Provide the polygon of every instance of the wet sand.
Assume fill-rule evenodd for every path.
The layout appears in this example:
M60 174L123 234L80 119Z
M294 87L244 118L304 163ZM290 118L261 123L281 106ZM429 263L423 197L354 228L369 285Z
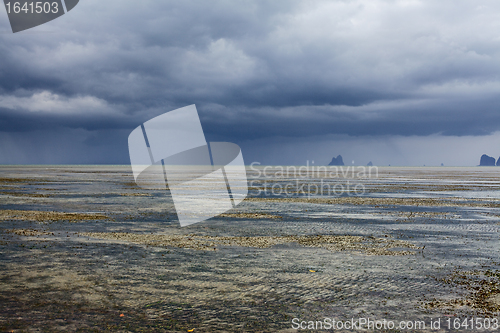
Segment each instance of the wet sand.
M293 332L292 319L321 320L325 317L347 320L354 318L405 320L427 320L431 318L500 317L500 168L381 168L377 178L347 179L311 174L300 182L342 184L349 180L362 184L367 189L363 195L319 196L296 189L294 196L264 195L259 184L284 184L294 177L256 177L249 171L252 190L248 198L233 210L204 222L182 228L178 226L172 201L164 191L141 189L134 185L129 166L6 167L0 169L0 331L170 332Z

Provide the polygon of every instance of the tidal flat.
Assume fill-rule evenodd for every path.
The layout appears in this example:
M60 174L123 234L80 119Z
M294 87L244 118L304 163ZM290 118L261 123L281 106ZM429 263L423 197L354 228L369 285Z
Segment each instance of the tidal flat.
M136 186L129 166L0 166L0 332L295 332L291 320L320 321L324 318L408 321L454 318L500 318L500 167L378 167L376 174L317 172L313 169L302 173L284 172L279 168L248 168L249 196L233 209L206 221L180 228L168 190L147 190ZM427 327L419 332L437 332Z

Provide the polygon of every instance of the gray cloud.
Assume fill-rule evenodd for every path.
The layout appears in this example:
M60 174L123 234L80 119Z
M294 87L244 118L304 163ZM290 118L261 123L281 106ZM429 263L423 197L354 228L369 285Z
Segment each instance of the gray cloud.
M0 131L4 133L23 133L28 140L31 132L56 131L63 134L78 130L81 136L105 137L104 132L112 130L125 133L144 121L169 110L196 103L208 138L240 142L281 137L312 137L326 135L370 136L374 139L385 136L471 135L482 136L500 130L499 98L500 50L497 33L500 11L499 2L390 0L352 1L173 1L85 0L69 13L45 25L17 34L0 33ZM33 134L39 144L46 144L41 137ZM83 147L89 146L90 139L81 141ZM119 145L120 135L111 140ZM5 21L0 29L9 31Z

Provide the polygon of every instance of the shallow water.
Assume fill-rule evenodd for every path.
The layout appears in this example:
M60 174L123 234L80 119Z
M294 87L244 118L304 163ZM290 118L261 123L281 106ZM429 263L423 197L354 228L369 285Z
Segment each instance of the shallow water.
M0 166L0 246L0 330L114 331L195 332L234 331L261 332L292 331L292 319L311 320L365 318L395 320L424 320L428 323L432 318L499 317L495 296L500 293L499 275L500 249L500 168L378 168L378 174L370 177L331 177L311 172L306 177L268 173L257 178L255 170L249 170L250 195L246 200L223 216L182 228L178 224L173 203L167 191L141 189L135 185L129 166ZM362 184L365 193L357 194L351 190L326 196L299 188L303 184L343 185L346 189L348 184ZM341 245L313 242L310 237L301 245L297 236L348 236ZM53 211L66 213L95 214L96 218L74 215L34 215L23 211ZM263 190L275 184L290 185L289 195ZM179 236L176 241L151 242L151 235ZM193 245L196 237L204 239L205 246ZM241 237L250 237L251 241L242 242ZM275 238L292 240L276 242Z

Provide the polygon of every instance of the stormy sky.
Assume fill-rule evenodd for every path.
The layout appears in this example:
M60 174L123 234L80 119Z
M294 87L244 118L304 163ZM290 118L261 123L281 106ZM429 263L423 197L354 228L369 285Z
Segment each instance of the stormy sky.
M141 123L170 110L196 103L208 141L228 141L241 145L246 164L256 161L265 164L325 164L340 153L347 164L408 165L477 165L482 153L498 158L500 154L500 2L451 0L429 1L405 0L327 1L275 0L181 1L159 0L80 0L78 6L62 17L33 29L12 34L5 8L0 8L0 164L129 164L127 137Z

